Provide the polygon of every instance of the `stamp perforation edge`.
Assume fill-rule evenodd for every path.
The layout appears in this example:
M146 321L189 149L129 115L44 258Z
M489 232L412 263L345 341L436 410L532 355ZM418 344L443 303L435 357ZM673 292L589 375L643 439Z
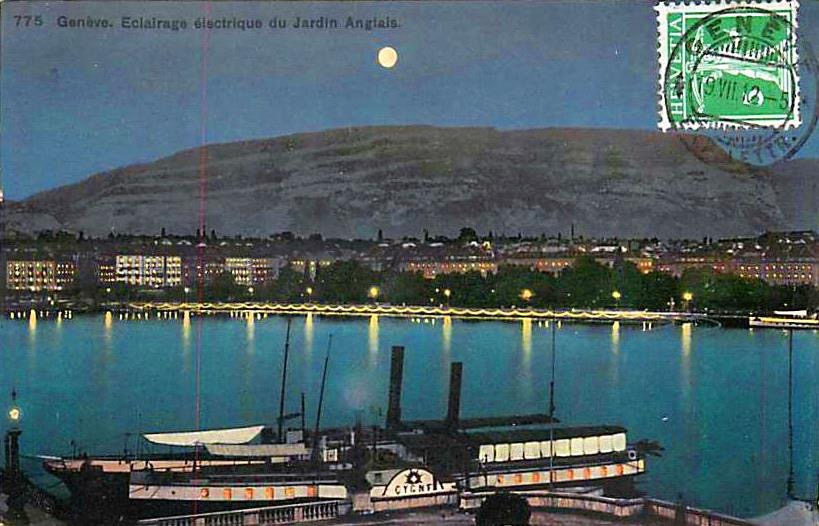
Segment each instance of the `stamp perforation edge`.
M698 13L713 13L736 7L757 7L769 10L788 10L791 14L791 51L794 65L799 64L799 56L797 38L799 0L693 0L669 1L659 0L655 6L657 29L658 87L657 85L658 123L659 129L664 132L672 130L723 129L723 130L750 129L756 127L736 122L722 121L707 121L683 122L679 124L672 124L669 120L665 97L665 73L673 50L665 44L669 38L668 26L664 23L670 13L682 13L684 9L696 9ZM793 115L785 121L783 129L797 128L801 123L800 108L801 95L800 86L800 76L798 70L795 66Z

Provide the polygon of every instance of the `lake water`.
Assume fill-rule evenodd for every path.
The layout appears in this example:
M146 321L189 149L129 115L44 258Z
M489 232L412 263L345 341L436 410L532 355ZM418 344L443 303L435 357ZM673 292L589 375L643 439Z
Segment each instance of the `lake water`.
M640 326L563 324L557 331L557 416L566 424L620 424L629 428L630 440L657 439L666 449L662 458L649 457L647 475L641 478L641 488L654 496L676 500L681 493L689 504L746 516L769 512L784 503L787 472L787 334L782 331L664 325L645 330ZM194 429L196 421L197 356L200 361L202 427L236 426L274 422L278 407L285 318L274 317L252 320L224 317L165 320L120 320L100 315L61 320L0 320L0 386L5 400L14 385L23 413L22 451L26 454L63 454L71 451L70 440L93 452L122 452L125 433ZM328 334L334 335L323 425L350 425L359 417L366 424L384 420L391 345L406 346L403 416L408 419L441 417L445 414L450 361L464 361L462 415L471 416L547 412L551 336L549 328L530 321L417 320L394 318L301 317L293 317L287 411L298 411L299 392L306 391L309 420L313 422ZM815 499L819 468L817 402L819 398L819 334L809 331L794 333L794 448L797 495ZM30 459L24 466L34 474L38 464Z

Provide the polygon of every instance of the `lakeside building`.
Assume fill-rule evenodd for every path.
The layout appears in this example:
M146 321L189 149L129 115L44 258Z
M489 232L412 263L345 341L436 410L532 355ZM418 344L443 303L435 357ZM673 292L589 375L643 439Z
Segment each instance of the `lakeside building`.
M753 278L760 279L770 284L777 285L811 285L819 288L819 265L815 259L779 260L761 259L742 259L735 264L736 274L744 278Z
M515 253L504 257L500 260L502 265L520 266L528 268L533 271L544 272L556 275L565 269L571 267L574 263L575 257L567 254L559 255L551 254L547 255L536 253Z
M629 255L621 251L593 251L587 254L583 251L576 250L572 252L562 252L558 253L552 252L543 253L533 252L516 252L500 256L498 261L499 265L523 266L535 271L557 275L564 270L573 266L577 257L582 254L590 256L598 263L613 268L624 262L629 262L634 264L641 273L648 273L655 269L655 259L647 254Z
M320 269L328 267L337 260L335 258L324 256L326 257L306 258L301 257L290 260L289 265L292 270L307 277L311 280L315 280L317 275L320 273Z
M115 284L117 281L117 277L116 258L113 256L105 256L97 259L94 263L95 270L94 274L98 284L103 286Z
M810 231L800 231L796 232L772 232L764 234L751 242L737 243L732 248L734 254L732 271L742 277L760 279L774 285L806 285L819 286L819 245L816 234Z
M6 287L11 290L27 290L33 292L57 290L61 290L73 284L77 271L77 266L74 261L62 260L6 260Z
M482 260L478 261L471 259L461 259L454 258L442 261L438 260L415 260L404 262L400 267L403 272L421 272L425 278L432 279L439 275L443 275L455 273L478 272L483 276L497 272L498 266L496 262L488 260Z
M181 257L177 256L128 254L130 255L115 255L115 267L116 281L134 286L156 288L182 286L182 270Z
M731 260L721 255L710 254L686 255L667 254L660 258L656 264L656 270L679 277L687 270L692 269L709 269L718 273L725 273L730 272L733 268Z
M189 253L182 257L182 284L186 287L195 287L198 283L211 284L217 276L221 275L225 270L224 259L220 257L207 255L201 257L193 253Z
M742 238L721 240L710 246L704 246L677 252L667 252L658 259L656 266L657 270L679 277L688 269L705 269L718 273L734 274L747 279L759 279L771 285L808 285L819 287L819 244L812 233L797 232L795 233L767 233L757 238Z
M289 268L311 280L315 280L322 270L337 262L348 261L360 261L364 255L364 251L354 249L347 247L341 247L332 241L327 241L322 248L315 247L304 249L297 249L292 253L287 255L288 263Z
M236 284L244 286L261 285L270 282L278 277L280 266L280 260L276 258L234 257L226 257L224 260L224 271L229 272L233 277Z
M744 278L753 278L760 279L774 285L811 285L819 288L819 248L816 244L796 243L798 244L787 243L766 246L759 250L746 251L739 254L734 258L732 271Z
M483 276L496 273L498 269L498 261L495 254L490 246L485 246L474 242L464 245L446 245L442 243L421 244L411 243L404 243L397 264L397 270L401 272L421 272L425 278L432 279L439 275L458 273L478 272Z

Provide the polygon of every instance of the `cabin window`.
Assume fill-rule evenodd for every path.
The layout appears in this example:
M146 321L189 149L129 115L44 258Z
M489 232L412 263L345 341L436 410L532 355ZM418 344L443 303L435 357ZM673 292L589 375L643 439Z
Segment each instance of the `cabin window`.
M599 450L599 440L597 436L593 437L589 437L585 438L583 442L583 446L584 454L591 455L598 454Z
M540 458L540 442L526 442L524 445L524 457L527 459L536 459Z
M253 500L254 498L254 492L253 488L245 488L245 500Z
M549 441L541 441L540 443L541 451L541 455L543 458L547 458L551 457L552 453L552 449L551 442Z
M265 489L265 495L267 500L274 500L274 488L270 487L266 488Z
M492 445L481 445L479 449L479 457L480 461L486 463L490 462L494 462L495 458L495 447Z
M514 461L518 460L522 460L524 457L524 443L514 443L510 445L510 459Z
M579 456L584 454L583 447L584 439L581 437L575 437L571 439L570 447L571 449L571 456Z
M294 498L295 498L295 488L291 487L286 487L285 490L285 498L289 499Z
M570 447L570 443L569 439L559 439L554 442L554 452L555 456L562 457L566 457L570 456L571 452Z
M230 488L224 488L223 491L223 498L226 500L231 500L232 498L232 489Z
M613 451L625 451L627 446L626 441L626 433L619 433L612 436Z
M612 435L603 435L599 437L599 449L600 453L611 453L613 450L613 446Z
M496 444L495 449L495 462L504 462L509 460L509 444Z

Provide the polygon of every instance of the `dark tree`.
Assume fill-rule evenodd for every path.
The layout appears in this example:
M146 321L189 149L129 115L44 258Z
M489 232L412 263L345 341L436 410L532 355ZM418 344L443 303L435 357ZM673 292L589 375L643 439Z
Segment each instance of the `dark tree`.
M476 232L473 228L469 227L464 227L460 229L460 232L458 237L458 241L464 242L477 241L478 237Z
M527 500L522 496L506 492L501 492L488 496L483 502L476 515L476 526L528 526L531 515L531 511Z

